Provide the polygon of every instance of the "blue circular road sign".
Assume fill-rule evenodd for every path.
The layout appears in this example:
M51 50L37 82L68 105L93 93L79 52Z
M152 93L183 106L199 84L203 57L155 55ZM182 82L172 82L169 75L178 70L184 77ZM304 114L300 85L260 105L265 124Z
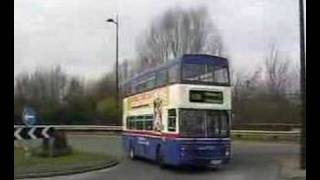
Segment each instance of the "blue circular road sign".
M25 107L23 111L23 116L22 114L23 122L26 124L24 125L31 126L36 125L37 121L37 117L36 113L33 109L29 107Z

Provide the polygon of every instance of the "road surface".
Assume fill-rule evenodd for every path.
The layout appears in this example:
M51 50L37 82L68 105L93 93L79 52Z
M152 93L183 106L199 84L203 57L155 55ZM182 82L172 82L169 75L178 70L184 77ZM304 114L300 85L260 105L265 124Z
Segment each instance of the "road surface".
M43 180L181 180L243 180L281 180L279 176L280 172L279 159L286 156L297 155L299 154L299 147L297 144L283 143L265 143L253 142L237 141L233 142L233 158L230 164L217 171L203 170L179 169L175 169L171 168L167 169L160 169L157 165L150 162L140 160L132 161L127 159L123 154L121 150L121 142L119 137L109 137L101 135L94 135L90 136L80 135L75 136L69 136L69 141L72 146L78 149L94 152L110 154L118 157L122 161L119 165L110 169L86 173L76 175L47 178L39 178Z

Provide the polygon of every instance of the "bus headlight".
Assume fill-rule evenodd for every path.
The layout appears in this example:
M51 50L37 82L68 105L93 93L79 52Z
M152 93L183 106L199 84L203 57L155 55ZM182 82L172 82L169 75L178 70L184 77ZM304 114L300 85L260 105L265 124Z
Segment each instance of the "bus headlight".
M181 151L186 151L188 148L188 146L186 145L181 145L180 148Z
M230 155L230 151L228 150L225 151L225 156L229 156Z

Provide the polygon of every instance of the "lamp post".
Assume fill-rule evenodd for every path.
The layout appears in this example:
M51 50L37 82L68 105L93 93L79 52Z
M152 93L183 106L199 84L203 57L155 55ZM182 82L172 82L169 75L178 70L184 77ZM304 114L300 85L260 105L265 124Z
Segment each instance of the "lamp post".
M117 15L115 20L111 18L106 20L106 22L112 23L116 25L116 92L117 104L116 102L117 108L117 117L119 121L120 117L119 119L120 100L120 96L119 79L119 61L118 57L119 59L118 46L119 48L118 42L119 26L119 24L118 15Z
M305 67L306 69L305 56L305 45L304 24L304 5L303 0L299 0L299 4L300 34L300 89L301 95L300 93L301 103L301 135L300 160L300 168L302 169L306 169L306 79L305 81L306 76L306 72Z

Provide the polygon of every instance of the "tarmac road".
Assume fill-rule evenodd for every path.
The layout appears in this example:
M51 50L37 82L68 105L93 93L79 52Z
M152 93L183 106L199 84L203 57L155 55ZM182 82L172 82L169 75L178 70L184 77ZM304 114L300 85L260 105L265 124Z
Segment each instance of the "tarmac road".
M111 137L100 135L94 135L90 136L86 135L76 135L72 136L69 136L69 141L72 146L78 149L95 152L110 154L118 157L122 161L119 165L113 168L104 170L68 176L47 178L40 178L44 180L279 180L280 167L278 163L279 158L287 156L298 155L299 153L299 147L297 144L283 143L264 143L256 142L236 141L232 143L233 151L233 158L230 163L221 169L215 171L209 170L176 169L172 168L166 169L160 169L156 164L142 160L131 161L124 156L121 150L121 141L119 137Z

